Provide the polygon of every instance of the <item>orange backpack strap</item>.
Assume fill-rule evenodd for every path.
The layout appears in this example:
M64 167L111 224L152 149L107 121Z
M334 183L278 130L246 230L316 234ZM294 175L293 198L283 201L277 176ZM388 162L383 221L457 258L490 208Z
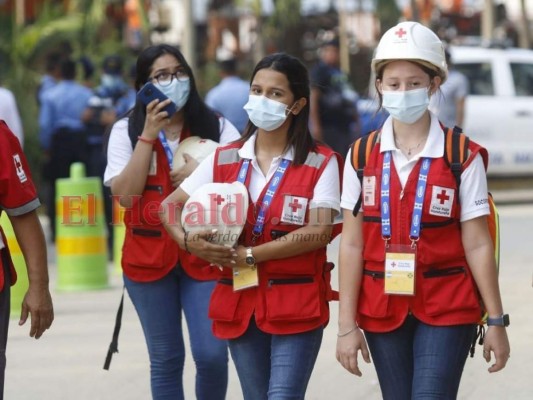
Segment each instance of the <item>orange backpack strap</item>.
M362 185L364 172L364 168L372 150L374 147L380 135L380 131L372 131L372 132L356 140L351 146L352 154L351 162L352 166L356 172L362 188ZM362 203L362 194L361 193L353 211L354 218L358 213Z
M461 176L463 168L463 165L467 160L469 152L468 148L469 146L469 138L462 131L460 127L456 126L453 128L444 128L445 138L444 158L451 170L455 178L457 186L457 192L459 192L461 181ZM456 199L459 203L459 193L457 193Z

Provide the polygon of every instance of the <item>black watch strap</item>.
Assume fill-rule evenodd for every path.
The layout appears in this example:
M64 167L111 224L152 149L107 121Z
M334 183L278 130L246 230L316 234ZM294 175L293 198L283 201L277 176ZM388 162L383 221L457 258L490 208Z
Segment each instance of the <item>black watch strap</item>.
M502 326L506 327L510 325L510 319L508 314L502 314L502 315L498 317L492 318L489 317L487 320L487 325L490 326Z

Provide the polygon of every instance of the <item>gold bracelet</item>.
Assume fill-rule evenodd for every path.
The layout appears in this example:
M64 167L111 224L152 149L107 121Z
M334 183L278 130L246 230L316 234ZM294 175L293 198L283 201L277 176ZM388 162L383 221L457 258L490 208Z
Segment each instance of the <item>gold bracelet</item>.
M355 326L346 332L342 333L337 333L337 337L342 337L346 336L356 330L358 327L356 324Z

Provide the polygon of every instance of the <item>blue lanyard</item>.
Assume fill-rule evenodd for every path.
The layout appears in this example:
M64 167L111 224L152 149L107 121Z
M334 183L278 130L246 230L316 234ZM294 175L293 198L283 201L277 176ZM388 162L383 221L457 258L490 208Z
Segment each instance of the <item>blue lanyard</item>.
M163 147L169 163L170 169L172 169L173 157L173 153L169 145L165 135L162 130L159 133L159 140L160 140Z
M431 163L431 158L423 158L418 180L417 185L410 232L410 238L414 244L419 238L423 204L425 195L427 181L427 177ZM390 203L390 176L391 152L387 151L384 155L382 180L381 185L381 216L382 236L384 240L389 240L391 236Z
M264 226L266 213L277 190L284 174L290 164L290 161L286 159L282 159L277 169L271 179L261 202L261 206L253 229L253 233L254 237L258 237L262 234ZM250 159L244 159L239 172L237 179L240 183L245 184L246 179L250 163Z

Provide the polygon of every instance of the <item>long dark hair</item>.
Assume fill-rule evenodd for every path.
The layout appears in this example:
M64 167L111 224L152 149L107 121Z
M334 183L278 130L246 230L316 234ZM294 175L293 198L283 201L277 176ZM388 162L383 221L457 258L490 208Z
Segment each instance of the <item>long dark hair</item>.
M287 147L294 146L295 151L294 164L299 165L304 163L310 151L315 149L315 143L311 135L308 127L310 98L310 91L309 78L307 69L302 62L298 59L285 53L276 53L264 57L256 66L251 76L250 83L252 82L257 72L263 69L270 69L284 74L287 78L292 93L293 93L295 101L303 97L307 100L306 106L296 115L292 115L292 121L289 129ZM249 120L242 137L240 141L244 142L251 137L258 128Z
M217 115L204 102L199 95L192 70L181 52L175 47L163 44L148 47L139 54L136 65L136 72L135 87L137 91L148 81L151 73L153 64L155 60L164 55L169 54L176 58L179 63L186 71L190 79L190 92L189 97L184 107L185 120L185 124L189 129L191 136L198 136L219 142L220 135L219 122ZM144 127L146 115L146 108L143 103L137 100L132 110L128 113L129 119L129 125L128 130L131 141L135 144Z

